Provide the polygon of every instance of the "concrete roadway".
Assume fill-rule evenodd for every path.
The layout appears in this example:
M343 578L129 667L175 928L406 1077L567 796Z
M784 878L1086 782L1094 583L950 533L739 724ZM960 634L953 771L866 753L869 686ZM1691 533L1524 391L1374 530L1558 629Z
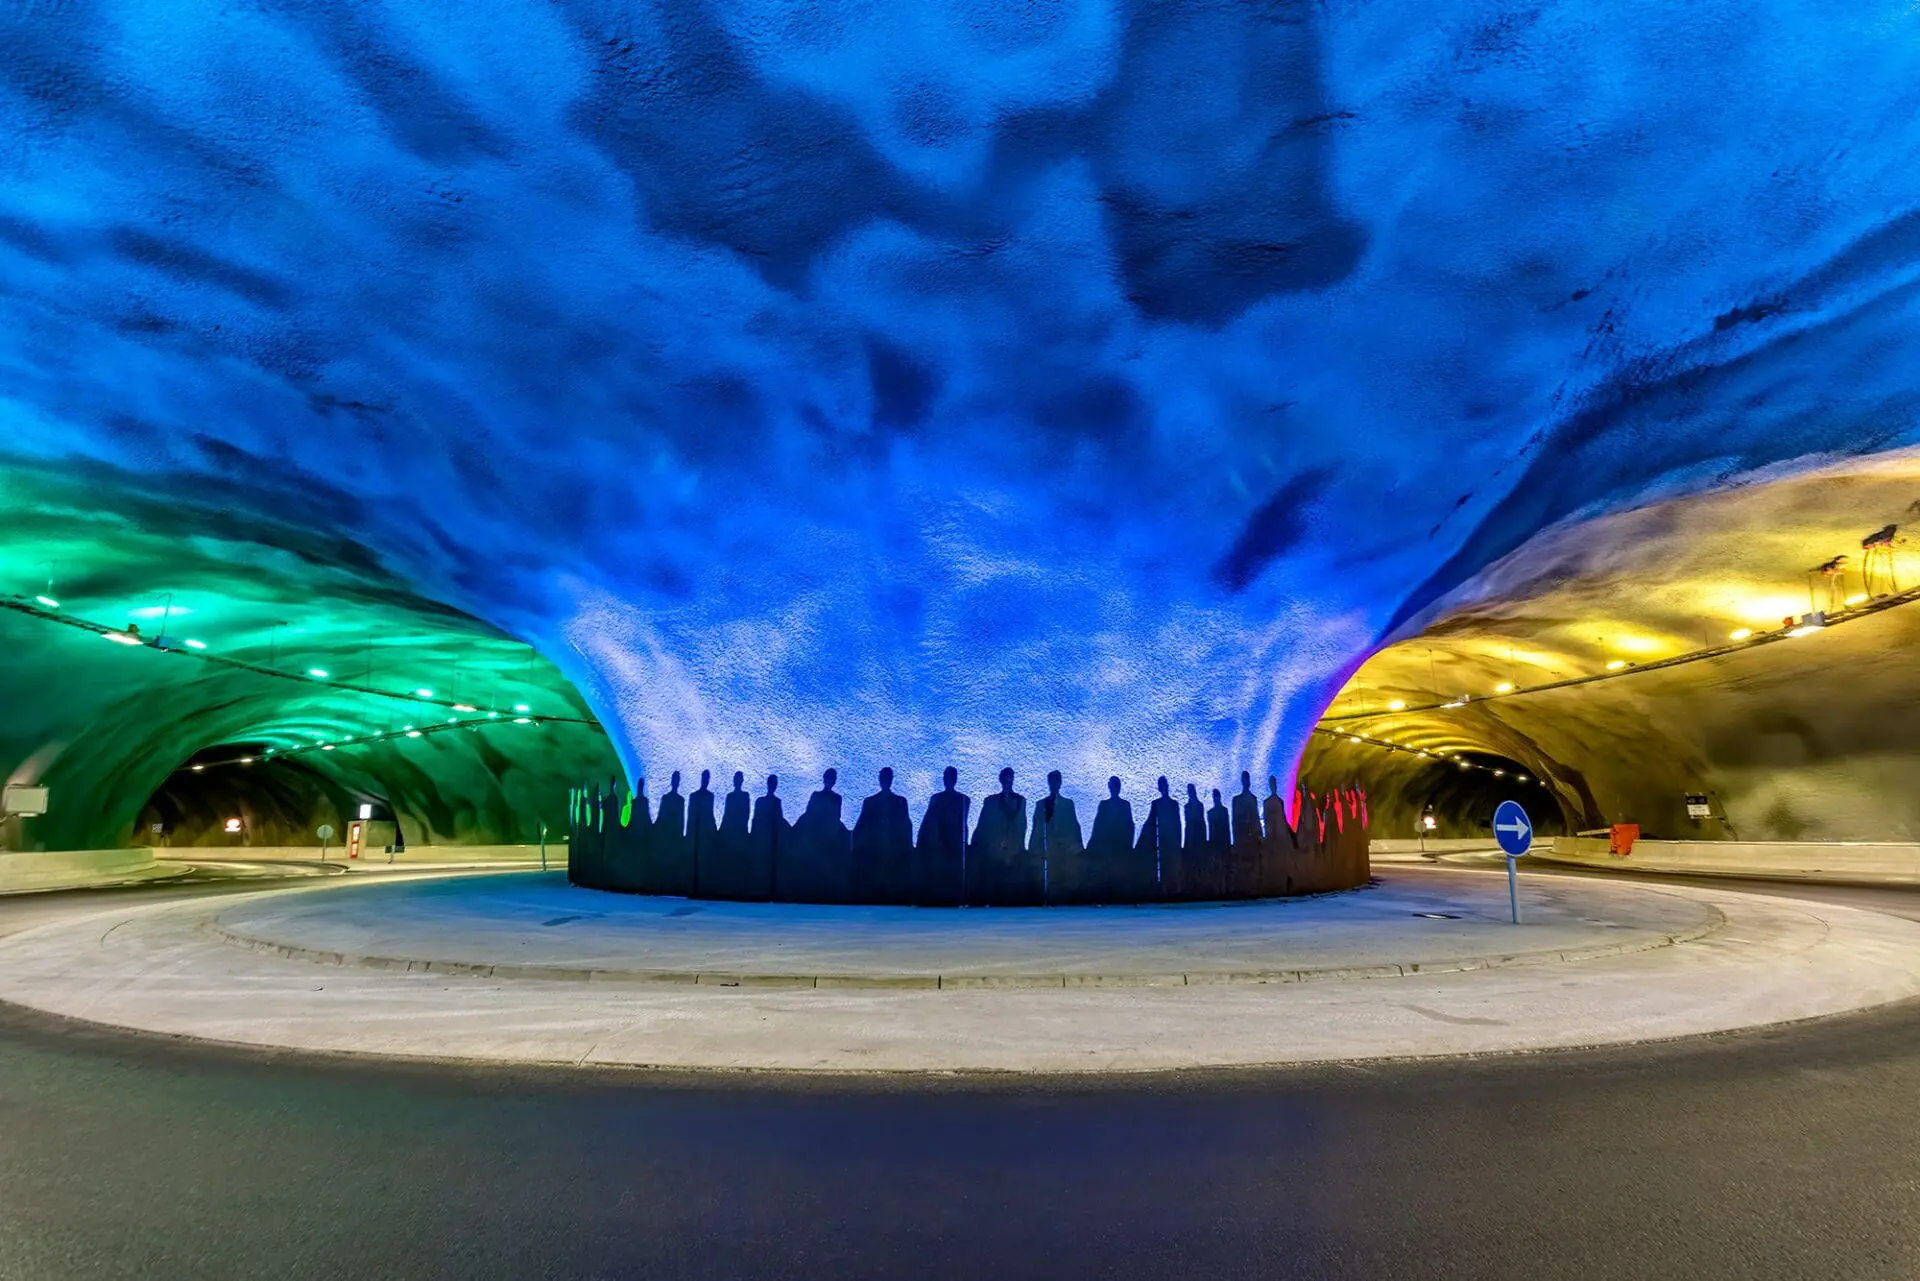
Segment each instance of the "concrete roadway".
M146 1277L1439 1278L1911 1278L1920 1274L1920 1007L1907 1005L1841 1020L1624 1050L1434 1063L1130 1079L1116 1082L795 1080L455 1068L247 1053L117 1034L0 1010L0 1278ZM1795 887L1796 892L1920 915L1920 894ZM0 932L46 918L63 895L0 904ZM186 886L113 892L175 896L223 889Z

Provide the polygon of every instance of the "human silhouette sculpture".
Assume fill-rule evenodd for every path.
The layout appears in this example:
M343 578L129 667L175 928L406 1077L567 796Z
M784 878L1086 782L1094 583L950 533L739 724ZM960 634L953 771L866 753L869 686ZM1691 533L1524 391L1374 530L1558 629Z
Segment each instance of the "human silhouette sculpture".
M1213 897L1224 898L1233 897L1232 876L1232 845L1230 812L1224 803L1220 789L1215 788L1210 790L1212 803L1207 812L1208 839L1207 846Z
M1143 887L1150 886L1150 864L1148 876L1140 876L1142 861L1136 852L1134 843L1135 831L1130 803L1121 797L1121 780L1115 775L1108 780L1109 796L1098 805L1086 850L1083 883L1088 884L1087 899L1097 902L1132 902Z
M1140 852L1153 868L1153 878L1157 893L1166 897L1178 897L1185 893L1184 859L1182 853L1179 805L1170 796L1168 779L1162 775L1156 780L1157 795L1150 805L1141 827L1139 840Z
M913 829L905 797L893 792L894 770L889 766L878 771L879 791L864 799L851 836L852 891L855 902L872 903L897 902L907 897L913 859Z
M783 856L790 841L790 828L784 817L782 803L777 794L778 776L768 775L765 794L754 803L748 845L748 858L742 879L743 899L784 898L784 887L780 873Z
M1263 869L1262 878L1263 892L1275 895L1292 893L1293 853L1296 846L1293 830L1287 819L1284 800L1277 792L1277 776L1269 776L1269 796L1262 802L1265 819L1265 839L1262 863Z
M702 769L699 786L688 798L687 862L688 894L697 894L702 876L702 863L714 860L718 831L715 813L715 797L710 788L711 771Z
M1196 785L1188 783L1184 810L1184 834L1182 852L1186 884L1183 892L1186 897L1202 899L1214 897L1216 893L1214 868L1207 844L1205 807L1198 795Z
M829 767L823 775L821 788L812 793L800 818L795 822L792 835L793 857L789 860L795 884L794 902L845 903L851 896L849 835L841 819L843 797L834 789L838 779L837 770Z
M957 790L958 773L955 767L949 765L943 772L943 790L930 798L923 816L915 856L915 901L927 905L939 906L956 905L964 901L967 856L966 837L970 796Z
M636 790L621 809L622 822L607 834L606 865L601 872L601 883L610 888L631 892L643 892L647 888L650 857L652 818L644 777L636 780Z
M967 900L974 905L1011 904L1023 901L1024 886L1022 873L1026 841L1026 798L1013 791L1014 771L1008 766L1000 771L1001 790L984 798L974 834L969 860L970 882Z
M1242 770L1240 777L1242 788L1232 799L1232 846L1228 892L1236 897L1257 897L1263 893L1262 872L1264 835L1262 831L1259 798L1252 792L1250 771Z
M751 897L746 891L745 873L749 855L751 798L744 789L744 773L736 770L732 779L732 789L723 799L721 816L710 853L703 852L698 863L699 891L703 897L730 899Z
M1028 847L1029 863L1040 870L1040 901L1050 904L1086 902L1081 884L1084 847L1073 800L1061 794L1062 776L1059 770L1048 773L1048 794L1036 802Z
M570 884L583 887L596 887L606 883L596 854L593 833L593 789L584 787L572 790L569 817L569 853L567 874Z
M661 798L657 817L653 828L652 857L650 861L650 893L666 895L689 895L693 890L690 852L685 832L686 798L679 790L681 776L678 770L670 775L670 789Z

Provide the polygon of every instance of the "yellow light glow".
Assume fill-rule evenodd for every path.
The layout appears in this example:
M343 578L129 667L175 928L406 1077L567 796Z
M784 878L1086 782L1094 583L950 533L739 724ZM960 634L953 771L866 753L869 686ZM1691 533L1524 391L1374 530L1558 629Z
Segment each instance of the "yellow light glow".
M1845 604L1850 607L1863 603L1869 599L1867 593L1855 593L1845 598Z
M1393 699L1388 702L1387 706L1389 711L1400 711L1405 709L1407 705L1404 699Z
M1618 649L1633 654L1648 654L1657 652L1668 647L1665 643L1654 638L1631 636L1614 639L1613 646Z
M1748 640L1753 634L1753 629L1745 627L1741 627L1732 630L1729 634L1729 640L1737 642Z
M1495 686L1495 692L1501 694L1511 693L1515 687L1512 682L1501 682Z
M1618 659L1610 660L1606 665L1606 670L1611 671L1618 671L1628 666L1627 660Z
M1796 616L1805 611L1807 603L1805 594L1795 595L1780 594L1750 597L1742 600L1733 607L1733 612L1744 621L1763 624L1776 623L1785 617Z

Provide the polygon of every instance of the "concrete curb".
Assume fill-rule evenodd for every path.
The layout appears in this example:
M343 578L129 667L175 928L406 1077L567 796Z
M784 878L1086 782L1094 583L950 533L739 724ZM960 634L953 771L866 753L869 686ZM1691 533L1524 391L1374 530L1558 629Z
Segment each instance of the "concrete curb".
M1700 940L1726 927L1726 916L1718 907L1702 903L1711 917L1691 930L1590 947L1487 955L1438 961L1292 969L1122 974L1112 975L1080 973L915 975L903 974L750 974L721 972L605 969L361 955L279 942L229 929L216 914L203 924L202 931L219 942L260 953L319 964L449 976L640 985L687 985L729 988L943 990L1173 987L1347 981L1587 961L1655 950Z

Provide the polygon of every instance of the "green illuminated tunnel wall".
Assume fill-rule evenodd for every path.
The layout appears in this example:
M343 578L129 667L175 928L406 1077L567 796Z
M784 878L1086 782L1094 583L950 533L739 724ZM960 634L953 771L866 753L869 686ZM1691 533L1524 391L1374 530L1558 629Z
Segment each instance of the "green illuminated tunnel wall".
M50 787L50 813L12 824L9 843L24 848L97 848L141 838L146 822L164 818L176 843L220 842L216 818L245 811L255 844L307 843L320 822L339 822L361 800L393 812L410 842L494 843L535 840L539 822L561 823L567 787L619 768L603 734L569 683L526 645L405 591L361 547L228 516L215 506L162 494L117 495L103 510L84 475L0 470L7 515L0 556L0 640L7 658L0 680L0 778ZM115 643L100 627L140 637L141 644Z

